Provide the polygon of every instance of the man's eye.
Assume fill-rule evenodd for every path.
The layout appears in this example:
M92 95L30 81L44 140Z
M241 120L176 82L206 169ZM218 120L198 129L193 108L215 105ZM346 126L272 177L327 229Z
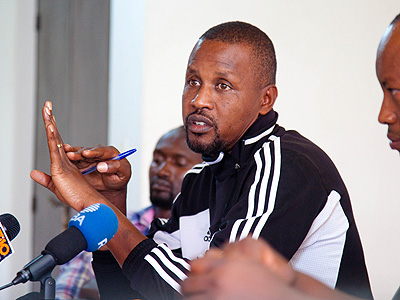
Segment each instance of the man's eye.
M175 161L175 165L182 168L187 167L187 165L188 163L186 159L182 158L183 159L178 159Z
M231 89L229 85L228 87L228 85L223 83L220 83L217 85L218 89L223 90L229 90Z
M398 89L390 89L390 91L394 98L395 96L396 98L396 95L400 96L400 90Z
M189 85L192 86L199 86L200 85L199 81L191 79L191 80L188 81Z
M163 161L163 158L159 156L155 156L154 158L153 156L152 165L158 165L156 166L160 165Z

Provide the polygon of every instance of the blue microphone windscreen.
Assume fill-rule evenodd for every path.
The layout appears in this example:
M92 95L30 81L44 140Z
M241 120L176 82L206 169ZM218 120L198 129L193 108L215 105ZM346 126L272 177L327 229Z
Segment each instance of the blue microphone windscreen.
M115 234L118 228L118 221L117 217L114 212L111 208L104 204L97 203L90 206L86 208L71 218L69 222L68 227L74 226L80 230L86 239L88 245L86 251L92 252L95 251L106 244Z

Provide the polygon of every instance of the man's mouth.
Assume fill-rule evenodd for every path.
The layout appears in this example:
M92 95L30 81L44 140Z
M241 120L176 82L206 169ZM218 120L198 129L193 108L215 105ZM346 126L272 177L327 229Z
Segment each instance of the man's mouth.
M170 182L164 179L157 179L151 182L151 190L155 192L170 192L172 188L172 186Z
M390 147L395 150L399 150L400 152L400 137L397 136L393 134L389 133L388 134L387 136L388 138L391 142L390 143Z
M392 149L400 151L400 140L394 140L396 141L391 141L390 144L390 146Z
M186 125L189 131L198 134L204 133L209 131L213 128L213 124L212 121L205 117L201 115L197 115L193 114L189 115L186 121Z

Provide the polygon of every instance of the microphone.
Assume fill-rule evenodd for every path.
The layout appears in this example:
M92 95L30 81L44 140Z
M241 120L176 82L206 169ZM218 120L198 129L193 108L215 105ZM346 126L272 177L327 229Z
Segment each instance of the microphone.
M0 216L0 222L4 229L5 229L5 233L6 233L10 241L14 239L18 234L20 230L20 225L18 221L12 214L6 213L1 215Z
M20 225L16 218L12 214L7 213L0 215L0 262L1 262L14 253L11 242L18 234L20 230Z
M14 285L27 282L28 280L33 281L41 280L42 277L52 272L53 268L57 265L63 265L84 250L92 252L105 245L115 234L118 228L118 221L117 217L111 208L104 204L97 203L90 206L80 212L70 219L68 226L69 228L54 238L46 245L45 249L40 255L23 267L23 269L17 273L16 277L12 280L11 284Z

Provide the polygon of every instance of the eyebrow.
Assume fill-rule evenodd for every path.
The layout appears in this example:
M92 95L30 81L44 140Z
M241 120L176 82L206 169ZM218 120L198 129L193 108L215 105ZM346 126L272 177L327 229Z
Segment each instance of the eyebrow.
M229 76L232 77L236 78L239 76L233 72L229 71L225 72L218 72L218 71L214 73L215 76L224 78ZM187 67L187 69L186 73L189 74L197 74L198 72L195 68L189 67Z
M153 155L157 154L160 155L165 156L165 154L161 151L157 149L156 148L153 152Z
M216 72L216 76L217 75L220 77L234 76L236 75L232 72Z
M187 69L187 71L185 72L190 73L195 73L196 71L192 68L188 66Z

